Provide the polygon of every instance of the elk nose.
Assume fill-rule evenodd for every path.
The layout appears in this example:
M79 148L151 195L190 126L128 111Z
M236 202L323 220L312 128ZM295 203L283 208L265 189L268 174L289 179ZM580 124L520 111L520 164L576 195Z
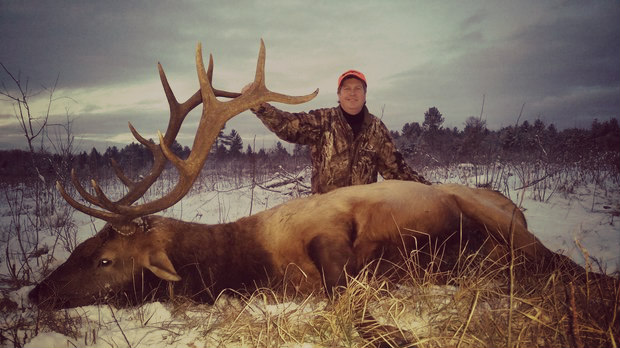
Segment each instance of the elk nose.
M28 293L28 298L31 304L35 305L38 307L52 308L56 305L56 301L51 295L51 290L48 285L44 284L45 283L40 283L33 289Z
M34 304L38 304L39 302L39 298L40 288L38 285L28 293L28 298L30 302Z
M31 303L40 306L44 302L48 301L50 296L51 290L47 284L43 283L38 283L28 294L28 298Z

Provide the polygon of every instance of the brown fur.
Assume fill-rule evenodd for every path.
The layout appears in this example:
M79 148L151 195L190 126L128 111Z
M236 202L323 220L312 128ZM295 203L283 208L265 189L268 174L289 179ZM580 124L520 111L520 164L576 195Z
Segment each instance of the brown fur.
M259 286L285 286L290 290L302 292L314 291L323 286L331 293L332 288L344 284L344 270L351 274L378 257L392 258L397 254L419 248L432 238L440 240L459 232L464 221L492 235L493 247L509 248L511 238L514 248L533 261L540 261L554 255L527 230L524 216L512 202L497 192L450 184L429 186L413 182L387 181L381 183L343 188L324 194L297 199L229 224L203 225L155 216L143 217L126 229L136 231L128 236L117 234L109 224L99 233L78 246L69 259L33 290L30 296L38 304L54 298L56 307L76 306L94 302L112 293L137 301L167 296L166 287L160 287L162 280L175 282L174 293L202 301L212 301L219 292L227 288L236 289Z
M153 215L140 218L120 227L108 224L98 233L78 246L67 261L33 289L28 297L37 305L58 308L73 307L115 299L121 304L168 298L172 294L203 302L213 302L220 292L226 289L241 290L268 287L278 290L306 293L324 288L330 297L339 286L346 285L346 275L353 275L370 262L381 260L379 269L400 260L414 250L425 250L429 245L472 239L474 231L483 233L484 248L492 259L505 261L511 246L535 265L549 264L556 256L528 231L524 215L509 199L494 191L451 184L430 186L410 181L386 181L374 184L341 188L325 194L296 199L270 209L228 224L208 225L185 222ZM378 325L369 313L362 311L358 329L363 338L386 345L408 345L409 340L392 327ZM455 253L446 255L446 260L459 258Z

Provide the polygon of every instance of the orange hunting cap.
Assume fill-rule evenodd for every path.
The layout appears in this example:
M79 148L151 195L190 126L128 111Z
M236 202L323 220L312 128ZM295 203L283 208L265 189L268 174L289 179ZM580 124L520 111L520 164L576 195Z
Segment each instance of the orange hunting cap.
M339 89L341 85L343 80L349 77L353 77L358 79L362 81L366 87L367 83L366 79L364 75L364 74L356 70L349 70L340 75L338 79L338 87Z

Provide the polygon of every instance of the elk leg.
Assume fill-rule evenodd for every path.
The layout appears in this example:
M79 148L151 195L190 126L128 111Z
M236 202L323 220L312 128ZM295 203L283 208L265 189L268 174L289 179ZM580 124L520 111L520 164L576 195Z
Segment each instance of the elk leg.
M357 271L353 256L353 251L349 241L326 235L319 235L312 239L308 246L308 254L321 274L322 276L325 288L330 298L333 298L334 292L337 288L346 286L346 275L355 275Z
M311 258L322 275L324 285L329 297L334 301L337 294L337 289L347 286L346 275L355 276L358 272L353 256L353 251L351 244L348 240L341 240L337 238L324 235L319 235L311 240L308 246L308 253ZM356 320L355 326L361 337L370 342L379 348L388 347L412 347L410 340L405 337L398 328L392 326L379 324L375 318L370 314L363 304L361 308L352 308L359 320Z

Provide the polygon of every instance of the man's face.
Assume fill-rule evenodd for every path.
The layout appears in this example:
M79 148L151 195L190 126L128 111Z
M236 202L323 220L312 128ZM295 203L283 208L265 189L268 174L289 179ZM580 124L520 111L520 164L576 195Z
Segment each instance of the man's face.
M339 102L344 111L350 114L354 115L359 113L362 109L366 101L366 92L362 81L356 78L348 78L343 81L340 89L338 93Z

